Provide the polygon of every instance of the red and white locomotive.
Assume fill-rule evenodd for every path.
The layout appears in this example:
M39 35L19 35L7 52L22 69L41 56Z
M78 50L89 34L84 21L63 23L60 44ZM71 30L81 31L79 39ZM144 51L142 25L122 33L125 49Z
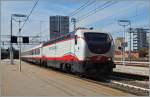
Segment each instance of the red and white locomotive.
M111 35L108 33L104 33L92 30L86 29L80 29L78 30L70 33L63 36L61 36L55 39L51 40L33 48L22 53L22 59L26 61L37 63L38 63L45 66L57 68L68 71L82 73L87 74L91 74L107 73L111 73L113 69L114 67L115 69L114 58L114 42Z

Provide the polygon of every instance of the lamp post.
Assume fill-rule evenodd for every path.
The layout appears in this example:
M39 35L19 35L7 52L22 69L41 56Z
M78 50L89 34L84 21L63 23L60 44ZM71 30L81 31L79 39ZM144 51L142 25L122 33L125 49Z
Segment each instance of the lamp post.
M40 36L39 34L40 39L40 43L42 43L42 27L44 22L48 22L46 21L42 21L41 19L40 24Z
M74 32L76 28L76 19L75 18L71 18L71 21L74 25Z
M13 49L12 49L12 44L10 40L10 64L14 64L14 62L13 62ZM11 21L10 21L10 38L12 37L13 27L12 27L12 20L13 20L13 16L14 14L11 15ZM11 39L10 39L11 40Z
M131 26L131 24L130 20L118 20L118 24L121 26L123 26L124 30L123 38L123 42L122 46L123 46L122 59L122 64L125 65L125 27L129 25L130 24Z
M42 22L44 21L40 21L40 43L42 39L41 40L42 36Z
M20 72L21 70L21 26L20 28L21 22L24 22L20 20L21 17L24 18L28 16L21 14L12 14L11 16L11 37L12 35L12 22L13 18L12 17L18 17L19 19L19 21L18 21L14 19L15 21L19 23L19 49L20 47L19 53L20 67ZM13 55L12 52L10 58L11 56L11 64L13 64ZM11 53L12 51L12 42L11 44Z
M130 40L130 46L129 55L129 59L131 63L131 32L132 30L131 25L131 21L129 21L130 28L129 28Z
M2 56L1 51L1 43L2 45L1 38L1 30L0 32L0 65L1 63L1 54Z

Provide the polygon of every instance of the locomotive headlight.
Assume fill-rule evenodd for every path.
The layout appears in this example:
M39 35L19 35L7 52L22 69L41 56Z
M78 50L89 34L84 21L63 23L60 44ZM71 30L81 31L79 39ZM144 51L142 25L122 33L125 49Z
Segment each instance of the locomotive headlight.
M87 56L86 61L89 61L91 59L88 57Z
M108 60L109 61L113 60L109 57Z

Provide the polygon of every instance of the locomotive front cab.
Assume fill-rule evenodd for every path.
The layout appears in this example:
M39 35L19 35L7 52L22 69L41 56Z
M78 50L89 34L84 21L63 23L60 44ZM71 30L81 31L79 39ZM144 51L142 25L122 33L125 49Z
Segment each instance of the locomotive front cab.
M85 32L84 34L85 44L86 42L85 58L86 56L85 61L85 65L84 65L86 69L88 72L93 70L96 72L100 71L101 72L112 72L112 69L115 68L115 64L113 62L114 53L114 49L113 45L114 46L112 37L107 33L93 32Z
M109 36L108 34L104 33L100 33L86 32L85 34L84 32L84 37L90 51L91 52L97 54L104 54L108 52L110 50L112 41Z

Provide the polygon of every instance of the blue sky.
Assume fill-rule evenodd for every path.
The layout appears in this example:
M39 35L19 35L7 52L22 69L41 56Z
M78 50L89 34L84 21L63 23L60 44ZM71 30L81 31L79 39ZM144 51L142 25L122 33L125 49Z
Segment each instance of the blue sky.
M123 32L123 28L118 25L117 22L118 19L127 19L131 20L132 26L133 27L144 27L148 28L149 26L149 0L115 0L119 2L94 14L85 19L80 22L77 22L77 26L84 27L94 27L94 29L106 32L108 32L112 33L113 37L115 38L123 35L122 30ZM68 15L89 0L39 0L38 4L29 19L31 21L28 21L22 31L22 35L33 35L33 36L37 35L40 31L40 21L44 21L42 23L42 33L43 39L47 39L48 38L49 30L49 16L54 15ZM36 1L37 0L2 0L1 3L1 31L3 35L8 35L10 32L10 18L11 14L15 13L19 13L28 15ZM96 2L92 4L86 8L76 15L74 17L76 18L81 17L89 11L107 2L106 0L90 0ZM13 25L14 23L13 29L14 27L13 34L17 36L18 28L18 24L14 22ZM72 24L69 29L72 30Z

